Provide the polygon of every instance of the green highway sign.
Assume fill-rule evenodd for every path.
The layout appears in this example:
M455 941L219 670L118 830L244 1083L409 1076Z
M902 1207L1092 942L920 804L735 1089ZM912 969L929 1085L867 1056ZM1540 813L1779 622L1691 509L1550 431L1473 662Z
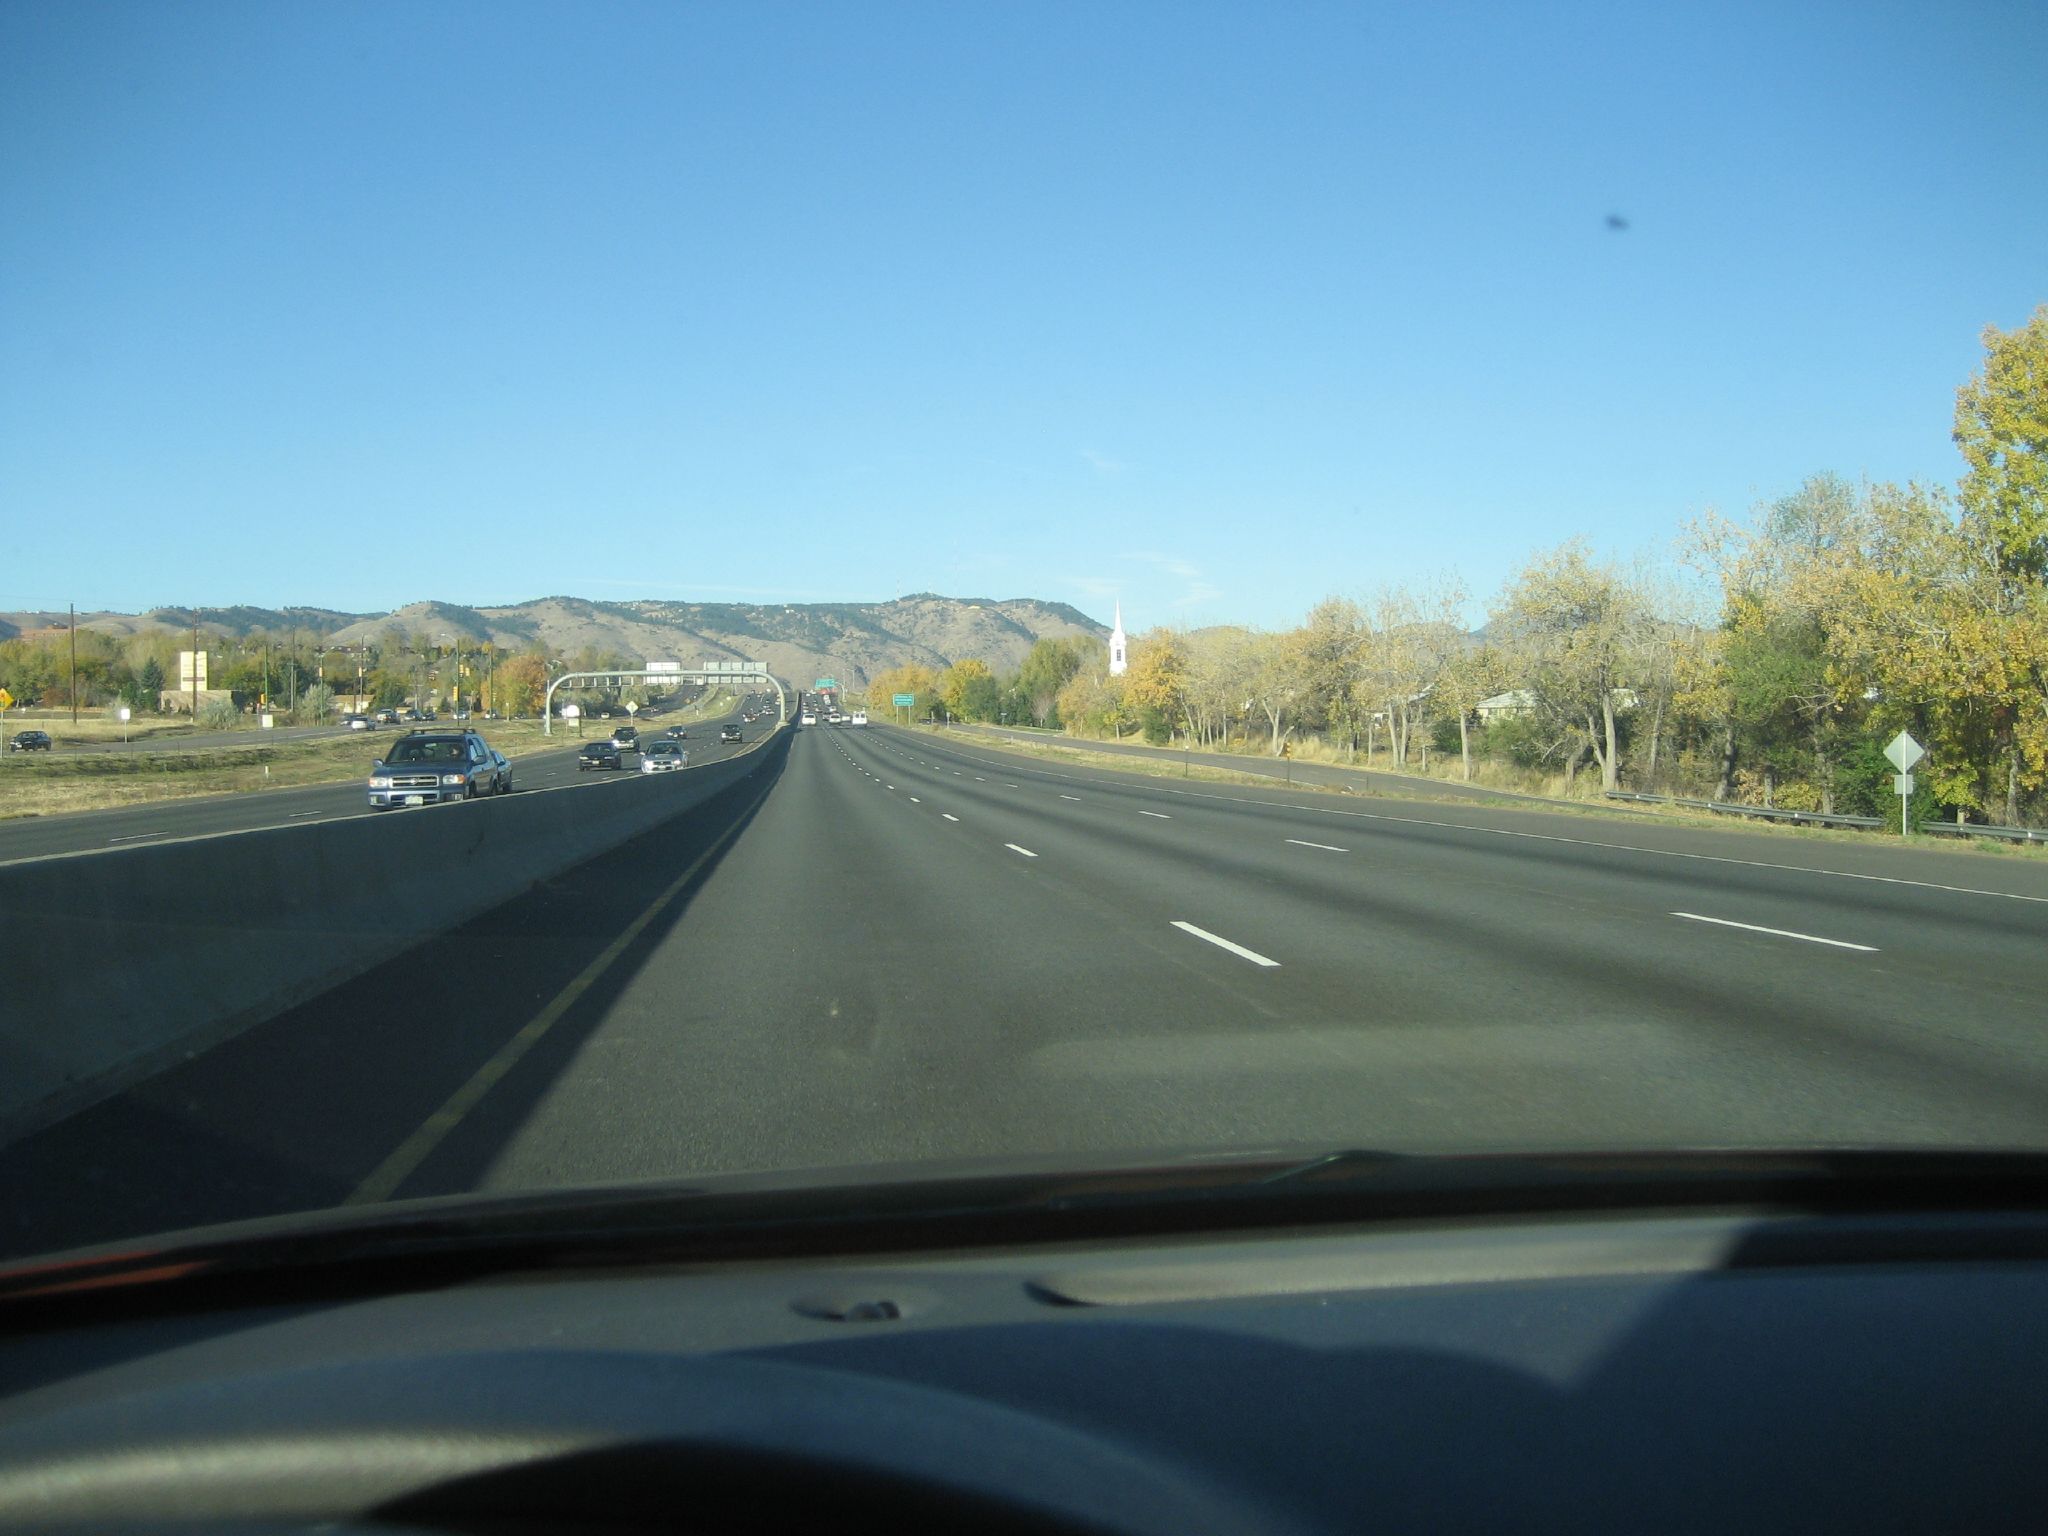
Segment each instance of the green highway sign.
M898 693L893 696L893 704L897 707L913 707L915 703L915 694Z
M819 678L814 683L814 689L818 691L835 690L839 687L835 678Z

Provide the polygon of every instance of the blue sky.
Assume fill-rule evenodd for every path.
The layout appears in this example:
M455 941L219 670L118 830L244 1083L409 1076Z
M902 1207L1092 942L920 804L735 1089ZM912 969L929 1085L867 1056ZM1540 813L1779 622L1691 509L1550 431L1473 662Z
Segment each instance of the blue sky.
M1814 473L1953 481L1952 393L1977 365L1983 325L2017 326L2047 295L2048 8L2038 4L1166 5L11 3L0 29L0 608L253 603L379 610L427 597L481 605L547 595L810 601L885 598L912 591L1054 598L1130 622L1291 624L1320 596L1457 572L1481 601L1532 552L1577 534L1613 554L1660 550L1701 509L1739 512Z

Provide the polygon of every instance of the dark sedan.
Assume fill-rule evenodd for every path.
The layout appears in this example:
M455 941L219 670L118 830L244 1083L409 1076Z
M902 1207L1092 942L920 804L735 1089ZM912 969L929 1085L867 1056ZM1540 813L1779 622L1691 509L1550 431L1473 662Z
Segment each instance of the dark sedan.
M46 732L39 730L23 730L15 734L8 742L9 749L15 752L48 751L52 749L52 740Z
M619 748L609 739L586 742L578 753L578 772L594 769L620 769L622 765L622 756Z

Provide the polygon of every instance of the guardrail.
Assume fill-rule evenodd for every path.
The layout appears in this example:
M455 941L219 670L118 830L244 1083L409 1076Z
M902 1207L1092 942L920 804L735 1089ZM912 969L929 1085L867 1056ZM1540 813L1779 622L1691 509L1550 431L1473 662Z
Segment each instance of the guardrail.
M1917 824L1917 830L1923 833L1948 836L1984 837L2017 842L2048 842L2048 829L1934 821L1926 821Z
M1880 817L1833 814L1760 806L1693 798L1607 791L1605 798L1643 803L1665 804L1726 814L1752 817L1791 824L1831 826L1874 829L1888 824Z

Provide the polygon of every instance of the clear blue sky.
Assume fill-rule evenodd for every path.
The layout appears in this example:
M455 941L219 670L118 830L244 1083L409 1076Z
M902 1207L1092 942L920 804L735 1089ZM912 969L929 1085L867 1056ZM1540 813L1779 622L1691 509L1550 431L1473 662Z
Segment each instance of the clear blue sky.
M9 0L0 31L0 607L258 603L379 610L428 596L483 605L566 591L595 598L875 599L917 590L1068 600L1106 619L1118 593L1129 621L1291 623L1319 596L1456 570L1481 599L1533 551L1578 533L1610 553L1663 548L1687 516L1784 493L1808 473L1953 481L1949 415L1986 323L2014 326L2048 296L2048 5L1846 3L1525 5L179 4Z

